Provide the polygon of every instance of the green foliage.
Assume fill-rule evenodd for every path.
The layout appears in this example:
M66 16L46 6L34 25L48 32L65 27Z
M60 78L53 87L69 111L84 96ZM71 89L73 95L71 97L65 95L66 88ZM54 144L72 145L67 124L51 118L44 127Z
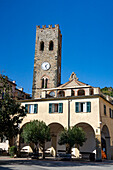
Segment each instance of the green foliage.
M0 77L0 135L1 137L5 135L8 140L15 136L19 133L19 125L22 121L24 116L26 116L25 112L25 108L20 106L20 103L19 103L15 100L12 98L12 90L9 86L8 82L6 78ZM4 95L3 97L3 93L4 91Z
M50 139L50 130L48 126L42 121L35 120L33 121L29 121L31 122L27 124L23 127L23 131L21 135L24 139L26 143L31 143L31 142L35 144L36 145L40 142L42 144L46 142L44 141L49 141Z
M27 144L28 142L28 144L32 142L33 143L34 143L36 147L36 151L38 151L38 145L37 147L38 143L39 143L43 149L43 158L45 158L44 152L45 148L45 143L46 141L50 141L51 137L50 139L50 128L42 121L34 120L27 124L23 127L23 131L21 135L24 139Z
M58 143L61 145L66 144L67 146L67 153L71 153L71 149L74 145L75 144L82 146L84 144L82 143L86 141L85 134L85 132L81 129L83 128L77 127L74 126L71 130L71 128L67 129L69 130L65 129L61 132L60 137Z
M9 153L11 157L15 157L14 156L17 152L17 147L15 146L11 146L9 149Z
M108 95L112 97L113 97L113 88L111 87L105 87L101 89L101 92L106 95Z

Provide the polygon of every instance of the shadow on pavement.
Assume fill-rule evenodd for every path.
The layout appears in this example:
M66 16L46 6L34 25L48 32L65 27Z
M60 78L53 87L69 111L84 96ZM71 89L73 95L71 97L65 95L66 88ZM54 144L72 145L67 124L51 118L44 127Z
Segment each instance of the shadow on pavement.
M104 166L108 167L112 165L113 165L113 161L109 162L90 162L74 161L62 161L46 160L0 160L0 169L1 170L2 167L1 166L4 165L27 165L25 166L35 165L47 167L66 167L83 166L85 165L90 166L98 166L102 167L102 166L106 167ZM10 170L10 168L4 168L3 166L3 170Z
M0 170L12 170L12 168L5 167L1 167L0 165Z

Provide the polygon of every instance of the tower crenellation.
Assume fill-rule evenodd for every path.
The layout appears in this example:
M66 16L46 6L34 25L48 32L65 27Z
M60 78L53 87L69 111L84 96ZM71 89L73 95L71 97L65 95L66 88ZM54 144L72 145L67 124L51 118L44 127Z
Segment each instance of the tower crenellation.
M59 28L59 24L55 24L54 26L50 25L46 26L48 25L44 25L40 26L41 25L37 26L35 26L39 29L45 29L45 28L49 29L54 28L52 29L57 28Z

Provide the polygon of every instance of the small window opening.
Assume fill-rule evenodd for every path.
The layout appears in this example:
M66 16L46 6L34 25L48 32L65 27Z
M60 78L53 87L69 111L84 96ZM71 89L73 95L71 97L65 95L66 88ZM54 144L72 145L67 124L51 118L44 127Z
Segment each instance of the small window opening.
M58 93L58 97L65 97L65 92L63 91L59 91Z
M55 92L53 91L49 93L50 98L51 97L55 97Z
M48 79L46 78L42 78L42 81L41 88L47 88L48 86Z
M78 92L78 96L80 96L85 95L85 91L83 90L79 90Z
M42 80L42 88L44 88L44 77Z
M45 88L47 88L48 79L46 77L45 82Z
M84 111L84 107L85 103L81 103L80 107L80 111L83 112Z
M53 41L50 41L49 46L49 50L52 51L53 49Z
M44 43L43 40L40 44L40 51L44 51Z
M93 95L93 89L90 90L90 95Z
M71 96L74 96L75 95L74 90L71 90Z

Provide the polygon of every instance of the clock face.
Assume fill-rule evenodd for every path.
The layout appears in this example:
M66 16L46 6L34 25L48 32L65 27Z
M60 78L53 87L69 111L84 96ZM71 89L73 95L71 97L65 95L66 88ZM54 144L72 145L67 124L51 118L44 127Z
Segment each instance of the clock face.
M45 63L42 63L41 68L44 70L49 70L50 66L51 65L47 62L43 62Z

